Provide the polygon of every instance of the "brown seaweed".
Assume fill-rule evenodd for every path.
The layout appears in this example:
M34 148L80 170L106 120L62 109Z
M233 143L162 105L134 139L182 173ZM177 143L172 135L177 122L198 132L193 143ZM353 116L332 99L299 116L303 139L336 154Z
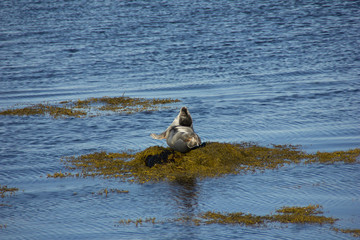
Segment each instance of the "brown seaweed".
M161 106L171 103L179 102L181 100L168 98L166 99L158 99L134 98L122 96L120 97L108 97L95 98L90 98L83 100L78 100L74 101L70 100L52 104L48 103L33 104L22 108L11 108L0 111L0 115L14 115L19 116L42 115L50 116L54 118L63 118L70 117L83 118L87 116L97 116L111 112L116 112L129 114L146 111L156 111L166 107Z
M274 145L271 147L265 147L252 143L231 143L208 142L205 146L191 151L187 153L180 153L167 148L156 146L150 147L142 151L136 153L127 151L118 153L97 152L79 156L64 157L62 160L68 170L80 170L76 176L80 176L84 177L91 176L101 176L107 178L116 178L139 183L163 181L174 181L178 179L200 179L221 177L230 174L245 174L258 171L270 170L277 169L290 164L303 164L340 162L349 164L357 162L357 159L360 154L360 149L329 153L322 153L308 154L301 150L299 146L287 145ZM58 177L75 175L67 173L58 173Z
M3 187L0 183L0 194L1 198L5 198L5 197L14 195L19 189L14 187L9 188L9 187L3 185Z
M192 218L184 217L163 221L155 222L155 218L148 218L144 221L137 219L138 220L124 219L119 221L118 224L128 224L133 223L137 225L143 222L161 223L168 222L175 222L188 223L189 221L195 225L224 224L236 225L251 226L265 226L269 223L294 224L334 224L338 219L321 215L323 212L319 210L322 206L318 205L313 205L309 205L304 207L293 206L295 207L283 207L277 210L276 209L276 214L272 214L260 216L248 213L246 214L242 212L231 212L233 213L211 211L203 212Z

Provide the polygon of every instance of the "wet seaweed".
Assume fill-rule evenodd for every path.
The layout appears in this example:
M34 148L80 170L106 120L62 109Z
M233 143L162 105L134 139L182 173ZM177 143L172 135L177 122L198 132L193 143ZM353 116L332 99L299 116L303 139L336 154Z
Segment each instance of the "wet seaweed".
M54 118L63 118L70 117L83 118L89 116L98 116L110 112L116 112L129 114L146 111L156 111L166 107L162 106L171 103L179 102L181 100L168 98L166 99L158 99L134 98L122 96L120 97L104 97L96 98L90 98L83 100L76 100L62 101L54 104L46 103L35 104L21 108L13 108L0 111L0 115L15 115L19 116L42 115L50 116Z
M43 103L45 104L36 104L22 108L12 109L8 109L0 112L0 115L15 115L20 116L41 115L47 115L51 116L55 118L64 117L81 117L86 115L87 113L83 111L79 110L75 110L68 107L63 106L59 106L47 104Z
M310 155L308 155L308 159L304 162L307 163L317 163L328 164L332 164L336 162L353 163L357 162L357 158L360 154L360 148L355 148L357 149L353 149L345 151L325 152L318 152L314 154Z
M347 229L335 228L335 227L331 229L337 232L345 233L350 234L354 237L360 237L360 229Z
M270 215L269 220L271 221L283 223L302 223L300 224L310 223L325 224L323 223L333 224L337 219L330 217L326 217L318 214L322 214L323 212L318 209L323 208L319 205L310 205L306 207L284 207L275 211L279 214Z
M1 198L3 198L14 195L19 189L14 187L10 188L6 186L3 185L3 187L0 183L0 194Z
M81 175L77 174L73 174L69 172L66 172L64 173L60 171L58 172L56 172L52 174L47 174L47 178L58 178L73 177L77 176L78 177Z
M126 181L140 183L164 181L185 182L193 182L200 179L219 177L230 174L244 174L268 170L275 170L290 164L329 164L334 163L351 164L358 163L358 158L360 154L360 149L354 149L347 151L338 151L330 153L319 153L309 154L303 151L300 146L286 145L273 145L269 147L260 146L254 143L245 142L241 143L230 143L208 142L200 147L187 153L180 153L164 147L153 146L139 152L131 151L126 151L118 153L98 152L84 155L65 157L61 160L69 171L77 171L79 177L94 177L117 178ZM303 207L290 207L286 206L276 210L273 214L259 216L249 213L238 212L226 213L211 211L201 213L191 218L187 217L167 220L164 222L176 222L191 223L195 225L220 224L227 224L249 226L266 226L271 223L288 224L316 224L321 225L328 224L333 225L337 220L336 218L324 216L320 205L310 205ZM134 220L128 219L120 220L117 224L122 225L134 224L138 227L144 223L161 223L165 221L147 220L139 219ZM356 230L338 230L340 232L357 234ZM108 190L101 193L107 195Z
M196 179L215 178L230 174L245 174L258 171L271 170L280 168L290 164L333 163L331 162L355 163L360 153L360 149L355 149L347 151L328 153L322 153L308 154L301 150L299 146L287 145L274 145L271 147L265 147L252 143L231 143L208 142L204 146L186 153L180 153L168 148L157 146L150 147L137 153L131 152L110 153L104 152L97 152L85 155L66 157L62 158L62 161L68 170L80 170L77 176L85 177L92 176L92 177L101 176L107 178L118 178L132 182L143 183L147 182L170 181L174 181L188 179Z
M264 224L265 218L261 216L257 216L252 214L246 214L241 212L229 213L223 213L217 212L209 211L199 215L197 219L193 219L192 221L193 221L195 225L204 224L237 224L249 226L260 225Z
M322 206L318 205L309 205L304 207L283 207L280 209L276 210L276 214L272 214L260 216L248 213L246 214L242 212L234 212L230 213L224 212L209 211L201 213L193 217L181 217L179 218L166 220L165 222L170 222L191 223L197 226L201 225L218 224L223 224L249 226L257 227L262 226L266 226L270 223L293 224L328 224L333 225L338 219L321 215L323 212L319 210ZM165 221L155 222L155 218L148 218L144 221L137 219L138 220L124 219L119 221L118 224L130 224L132 223L137 225L143 222L162 223Z
M140 224L141 225L144 223L150 223L154 224L159 222L156 222L156 218L149 218L141 219L143 218L139 218L135 220L129 219L123 219L118 221L117 224L118 225L124 225L135 224L137 228Z
M104 188L97 192L98 195L105 195L107 197L108 194L111 193L115 193L119 194L124 193L128 193L130 192L126 190L114 189L116 188L107 189L109 188ZM91 193L94 194L96 193Z
M322 207L318 205L309 205L305 207L283 207L280 209L276 210L276 214L272 214L263 216L259 216L251 214L246 214L241 212L229 213L214 212L210 211L200 214L199 213L198 219L195 219L195 224L200 224L198 223L207 224L237 224L249 226L263 225L267 223L274 222L280 223L309 224L333 224L337 220L336 218L328 217L322 215L318 215L324 213L318 209Z
M127 152L119 153L96 152L86 155L82 155L78 157L64 157L61 161L65 163L67 169L71 170L80 169L81 171L78 176L85 177L89 177L102 176L106 178L124 178L129 176L128 162L126 161L134 156L133 154Z

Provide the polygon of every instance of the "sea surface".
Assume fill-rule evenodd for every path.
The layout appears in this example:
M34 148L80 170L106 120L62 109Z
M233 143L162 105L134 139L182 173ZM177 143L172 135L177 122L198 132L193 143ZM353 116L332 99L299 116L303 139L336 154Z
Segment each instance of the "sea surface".
M172 0L121 0L85 1L20 0L16 1L0 1L0 109L4 109L45 102L49 103L106 96L121 96L155 98L172 98L182 100L165 110L128 115L116 113L89 118L64 118L54 119L48 116L0 116L0 184L20 188L16 195L0 199L0 239L314 239L351 239L352 235L334 232L329 225L277 224L265 227L249 227L237 225L194 225L177 223L165 220L185 216L190 217L205 211L243 212L266 216L282 206L306 206L310 204L321 204L325 215L340 219L333 226L340 228L360 228L360 164L292 165L275 170L203 180L190 185L163 182L138 185L120 182L116 179L88 178L47 179L47 174L66 170L60 160L64 156L87 154L97 151L121 152L128 149L141 150L154 145L166 146L166 142L152 139L150 133L161 133L173 120L181 106L187 106L194 121L194 128L203 141L236 142L255 142L261 145L282 144L300 145L307 152L347 150L360 147L360 2L347 0L266 0L262 1ZM154 216L160 224L125 225L117 224L122 219L143 219ZM95 194L106 188L127 189L127 194L110 193L106 196Z

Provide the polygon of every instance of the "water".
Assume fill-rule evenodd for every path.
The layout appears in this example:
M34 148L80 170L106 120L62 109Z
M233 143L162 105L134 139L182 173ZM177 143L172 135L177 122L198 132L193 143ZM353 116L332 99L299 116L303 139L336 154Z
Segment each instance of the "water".
M14 105L108 96L120 96L178 98L183 102L173 105L176 109L130 115L117 114L83 119L53 119L41 116L17 117L0 115L0 184L20 188L15 196L1 200L12 207L0 206L0 224L7 225L6 229L0 229L0 239L265 239L312 239L314 235L324 239L348 239L350 235L336 233L327 226L292 225L263 228L217 225L195 226L172 223L116 226L118 220L152 217L161 220L193 215L208 210L233 212L239 211L265 215L283 206L318 204L323 205L325 215L340 218L335 227L360 228L360 168L358 164L291 166L275 171L205 180L190 186L165 183L139 185L123 183L112 179L47 179L46 174L64 170L60 160L62 156L78 155L103 150L116 152L128 149L142 150L149 146L166 144L148 137L151 132L160 133L170 124L181 106L188 106L194 121L195 130L204 141L236 142L253 141L263 145L276 144L300 144L307 152L345 150L360 146L360 4L356 1L216 1L109 1L20 1L0 1L0 109L8 108ZM111 194L107 196L94 194L104 188L128 189L129 194Z

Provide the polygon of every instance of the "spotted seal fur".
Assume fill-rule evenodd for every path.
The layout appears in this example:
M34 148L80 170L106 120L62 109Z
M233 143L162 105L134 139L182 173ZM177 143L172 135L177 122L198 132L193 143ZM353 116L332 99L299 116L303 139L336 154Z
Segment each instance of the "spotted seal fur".
M153 133L150 136L155 139L161 140L162 139L166 139L168 145L173 149L180 152L185 153L196 147L200 146L201 142L200 137L194 132L193 127L193 122L190 113L186 107L182 107L178 115L174 120L170 126L162 133L158 135Z

